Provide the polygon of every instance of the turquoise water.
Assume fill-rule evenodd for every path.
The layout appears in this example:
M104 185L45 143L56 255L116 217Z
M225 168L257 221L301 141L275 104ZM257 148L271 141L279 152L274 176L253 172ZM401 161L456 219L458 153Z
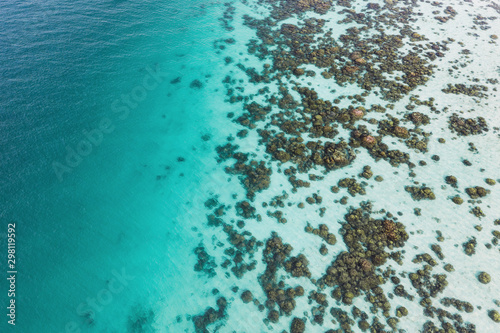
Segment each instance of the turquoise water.
M210 132L210 110L205 107L207 95L204 89L191 89L188 84L195 79L205 82L215 34L220 34L219 7L195 0L158 2L150 1L47 1L3 2L0 6L0 66L1 182L1 220L17 222L18 255L17 332L63 332L75 329L112 332L132 331L134 318L150 311L159 297L169 297L168 288L182 288L181 271L192 267L179 267L178 257L187 257L192 250L191 225L181 225L177 217L185 213L183 204L190 200L204 172L204 165L198 162L213 154L213 142L201 140L201 136ZM105 291L116 273L126 279L116 285L111 300ZM89 314L88 297L104 297L94 313ZM69 151L78 149L84 156L67 162ZM120 98L132 93L135 99L127 108ZM95 134L94 143L89 148L85 132ZM101 135L91 132L104 123L107 131ZM2 319L0 326L3 333L7 323ZM144 95L144 81L150 89ZM180 76L180 83L169 83ZM182 155L186 162L176 161ZM2 290L7 287L2 278Z
M33 0L0 2L0 237L0 272L6 275L7 223L16 223L16 326L6 323L8 280L0 278L0 332L54 333L229 332L305 332L345 332L361 332L366 324L383 333L379 326L398 323L399 332L436 332L429 323L448 328L448 320L460 332L496 332L499 280L498 182L499 81L497 5L487 4L400 1L340 1L330 8L327 1L180 1L80 0L71 2ZM360 206L372 219L357 228L356 242L372 234L370 252L352 246L348 212ZM429 186L434 200L415 201L407 190L409 185ZM394 51L394 62L413 50L417 56L403 59L416 68L391 67L381 50ZM375 277L381 284L352 296L362 279ZM389 101L382 96L396 82L407 95ZM475 134L460 136L450 124L466 128L465 117L472 121ZM370 81L364 88L347 76L365 72ZM398 160L388 149L408 153L410 163ZM314 89L322 101L317 103L298 86ZM316 42L326 43L319 53L303 54ZM327 146L328 142L350 142L350 148ZM428 58L434 73L416 65ZM380 141L373 147L362 141L372 135ZM479 272L490 272L490 283L479 280ZM465 84L465 91L451 91L451 84ZM468 191L479 186L484 194L473 197ZM441 288L430 300L425 289ZM370 79L367 68L382 71ZM267 20L245 22L246 15ZM451 124L452 113L465 120ZM349 251L353 258L343 259L341 252ZM391 259L375 254L382 248ZM294 25L307 28L296 35ZM408 18L392 20L410 11ZM281 241L267 243L277 234ZM417 271L421 284L413 283ZM437 311L450 311L442 318Z

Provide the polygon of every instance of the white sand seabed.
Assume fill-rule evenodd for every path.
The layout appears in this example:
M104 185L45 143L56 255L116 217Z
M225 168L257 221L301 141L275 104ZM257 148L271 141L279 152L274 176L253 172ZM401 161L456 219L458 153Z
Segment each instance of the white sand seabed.
M392 315L397 306L406 306L410 315L400 319L399 328L406 332L418 332L426 321L433 320L439 327L439 322L423 315L423 308L418 304L420 300L406 275L421 268L422 264L411 263L415 255L428 253L438 261L431 274L447 274L447 288L433 300L434 306L443 307L438 301L445 296L470 302L474 307L473 313L459 312L465 322L474 323L478 332L497 332L499 327L487 315L487 311L499 308L493 302L500 299L500 281L497 277L500 271L499 246L488 249L484 244L491 243L494 219L500 218L500 185L490 186L485 184L484 178L500 179L498 170L500 149L498 132L500 99L493 84L486 84L486 78L499 78L498 44L489 37L493 34L500 34L500 22L492 20L490 30L471 30L473 15L499 16L486 2L467 4L455 0L445 3L457 9L458 15L444 24L435 20L432 11L445 9L419 2L419 10L424 13L414 25L415 30L430 41L456 40L446 45L451 49L432 63L438 66L428 83L412 92L422 100L433 97L438 110L447 112L430 113L428 107L416 106L415 110L428 115L432 123L421 128L431 134L427 154L411 151L412 162L416 163L420 160L427 162L426 166L415 166L415 178L407 176L410 171L406 165L395 168L384 161L375 162L363 148L358 149L355 161L350 166L323 175L321 168L311 172L326 177L321 181L311 181L311 188L300 188L295 194L291 190L291 186L283 174L277 172L278 163L272 161L273 171L270 188L258 194L254 204L263 221L247 220L245 228L258 239L267 239L273 230L294 247L292 255L303 253L308 258L312 278L320 278L336 256L346 248L338 231L349 206L358 207L361 201L372 201L375 219L385 215L375 213L382 208L389 212L405 225L410 237L404 248L403 266L389 260L381 269L391 267L402 277L401 282L409 293L416 296L414 302L398 297L390 298ZM281 317L278 324L266 325L263 320L267 312L259 312L254 304L244 304L239 298L241 291L248 289L263 304L266 298L258 282L258 275L266 269L261 259L262 247L255 255L258 267L239 280L217 266L217 277L207 281L202 278L186 282L187 289L191 286L193 300L179 299L179 304L172 307L176 310L164 322L175 328L172 332L192 332L192 322L185 320L174 324L176 314L201 313L206 306L215 306L215 298L210 291L216 287L228 300L228 316L219 332L263 332L288 330L292 317ZM232 163L226 162L221 165L215 165L202 189L217 195L220 202L233 204L246 198L236 176L226 175L222 167ZM237 43L223 52L248 67L262 68L260 62L250 55L239 56L249 39L255 37L250 29L242 25L241 17L243 12L251 14L250 7L236 3L237 11L233 24L239 33ZM364 165L370 165L374 174L384 177L382 182L367 180L366 195L349 196L345 188L335 195L329 189L344 177L357 177ZM449 131L447 121L452 112L464 117L485 117L490 131L480 135L461 137ZM324 80L317 69L316 78L294 79L318 91L320 99L332 100L338 96L360 93L360 89L354 86L339 87L331 80ZM473 77L489 87L488 98L479 99L463 95L444 94L441 90L449 83L474 84ZM227 236L219 229L201 226L198 231L201 235L208 252L215 257L218 264L222 262L224 247L216 246L219 241L225 242ZM314 227L321 223L327 224L338 239L336 246L328 246L329 254L323 257L318 252L321 238L303 231L308 222ZM251 130L247 137L234 139L240 151L254 154L256 160L264 158L265 148L258 146L258 135ZM338 328L338 324L331 324L330 307L337 307L349 313L351 309L330 297L330 290L325 290L329 304L323 326L307 323L307 332L323 332L329 328ZM404 188L415 181L432 188L436 196L435 200L414 201ZM198 191L190 200L194 207L188 218L205 226L206 212L200 206L209 196L202 191ZM471 204L464 189L471 186L482 186L492 191L480 204ZM241 128L228 119L216 118L226 124L213 123L218 138L234 134ZM287 192L291 207L280 208L262 207L262 202L271 202L272 198ZM296 298L295 315L303 314L309 321L312 317L306 295ZM304 209L297 208L297 204L313 193L318 193L324 199L321 205L306 205ZM477 238L476 254L470 257L463 252L462 244L471 237ZM409 100L409 95L395 104L394 110L388 109L387 114L404 114ZM282 210L288 223L282 225L266 213L278 209ZM392 148L406 151L410 150L395 138L385 137L384 141ZM352 300L354 305L371 315L369 304L361 296ZM343 16L335 14L328 24L338 34L350 25L337 26L337 20ZM479 271L489 272L493 279L489 285L483 285L477 281ZM438 260L430 248L431 243L440 245L445 256L444 260ZM445 184L444 179L448 174L458 177L458 189ZM475 205L480 206L486 216L479 219L468 212ZM294 279L308 290L315 290L314 286L305 278ZM260 89L263 85L245 85L245 96ZM388 104L372 94L365 104ZM449 198L458 194L466 201L461 205L454 205ZM226 209L225 221L238 220L233 210ZM241 113L240 104L223 106L237 115ZM245 74L235 68L231 78L246 80ZM387 296L391 293L394 285L389 282L382 286ZM444 271L443 266L448 263L452 264L456 270L451 273ZM347 205L342 207L338 202L343 195L349 197ZM366 118L384 119L385 115L369 113ZM219 94L214 94L214 107L220 108ZM347 140L349 133L339 127L340 136ZM468 151L470 141L476 146L478 152ZM319 216L319 207L327 207L324 217ZM443 233L444 241L437 241L437 230ZM449 69L456 64L459 69L450 76ZM462 159L468 159L473 166L464 166ZM414 215L414 208L421 208L421 216ZM345 98L339 106L344 107L351 102ZM240 288L238 294L229 290L236 285ZM464 48L471 50L471 56L461 53ZM445 138L446 144L438 143L436 138ZM441 157L438 162L431 159L432 154ZM383 324L385 319L380 312L377 315ZM371 131L376 128L362 120ZM211 331L216 331L217 323L209 327ZM454 308L444 308L453 313L458 313ZM193 254L189 264L194 265L195 259ZM292 164L286 163L279 168L284 169ZM475 230L474 226L482 226L482 231ZM305 181L308 175L297 175ZM354 324L353 332L361 331ZM291 18L287 23L297 21ZM312 65L304 69L314 69Z

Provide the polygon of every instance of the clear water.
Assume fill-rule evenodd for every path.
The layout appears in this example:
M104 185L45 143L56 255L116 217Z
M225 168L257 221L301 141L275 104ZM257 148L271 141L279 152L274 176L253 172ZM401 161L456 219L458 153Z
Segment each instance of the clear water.
M148 312L159 297L175 297L167 291L184 287L180 271L193 268L180 266L179 258L188 256L193 246L191 225L184 225L178 216L186 213L183 204L191 199L206 171L199 161L212 156L214 144L200 138L211 131L211 115L205 90L188 88L193 79L207 80L213 41L220 32L218 6L197 0L160 2L150 1L47 1L3 2L0 6L0 60L1 188L2 222L13 221L17 222L18 256L18 324L15 329L20 332L63 332L74 325L83 330L125 331L136 313ZM114 276L113 272L135 278L131 281L125 280L124 291L115 294L109 303L105 293L103 309L86 319L87 298L96 298ZM68 152L80 148L85 157L67 161ZM136 101L127 106L120 98L135 93ZM90 149L85 132L97 135ZM107 132L101 135L93 133L104 122ZM144 79L150 89L143 98ZM176 161L181 155L187 160L182 163ZM177 84L169 83L178 77L182 80ZM8 325L2 320L2 333ZM2 278L2 290L7 286Z
M261 87L248 84L246 75L234 65L225 65L224 56L231 56L246 66L263 65L247 52L246 44L256 33L241 24L243 14L260 15L244 1L233 3L238 9L233 31L226 30L220 19L228 6L219 1L185 0L149 1L37 0L0 2L0 249L6 249L6 223L15 222L17 233L17 326L10 326L1 312L0 332L195 332L191 316L201 314L223 294L230 304L227 319L210 326L210 332L260 332L289 330L291 317L287 316L274 326L263 320L267 315L252 304L243 304L232 288L249 289L263 304L266 298L256 278L265 268L259 258L257 269L240 280L220 268L227 236L219 229L207 227L205 200L215 195L231 209L246 196L237 177L227 175L216 159L215 149L243 128L227 118L228 112L242 113L241 104L229 104L222 82L227 75L239 80L248 95ZM453 142L459 154L447 146L429 143L431 153L418 156L430 165L417 179L432 186L443 201L418 202L424 217L414 218L415 204L402 189L410 181L406 169L399 172L360 153L355 167L345 168L295 195L286 225L276 223L259 204L290 189L285 178L274 171L273 186L259 197L258 211L264 217L263 223L247 222L247 229L263 241L275 230L298 251L308 254L312 273L320 277L335 255L346 248L341 241L328 257L319 257L316 243L302 232L308 222L319 221L317 207L298 210L296 203L320 189L329 208L325 220L342 221L345 211L329 188L341 178L357 175L366 163L391 182L372 183L368 196L349 199L353 206L364 200L373 200L376 208L401 213L412 238L406 254L404 269L412 270L411 259L435 241L437 229L444 232L447 240L442 246L457 272L449 277L448 297L464 297L478 308L469 318L487 332L496 332L485 310L497 309L493 295L499 285L495 280L487 287L477 286L477 270L488 270L492 275L500 271L497 252L481 247L476 258L465 257L460 244L473 234L473 225L482 223L486 231L475 235L481 245L491 241L492 221L500 212L496 203L500 198L494 189L482 207L488 218L474 222L466 204L458 208L449 204L453 189L441 188L443 176L453 173L460 176L464 186L478 185L478 176L496 178L499 149L496 132L473 139L480 153L468 151L468 139L455 139L447 130L446 118L433 114L433 127L426 129ZM497 78L500 64L489 47L474 46L475 36L469 35L463 39L479 59L463 72ZM440 107L451 101L465 110L474 110L486 117L491 127L500 126L496 113L499 104L496 95L487 102L475 103L469 99L437 101ZM215 279L192 270L197 260L192 249L202 242L219 265ZM425 320L420 308L404 303L412 313L401 325L408 332L418 332ZM261 158L266 148L257 146L257 135L251 133L247 139L236 139L242 150ZM437 70L436 79L417 92L424 97L440 90L447 79ZM300 79L333 99L330 89L318 74L315 79ZM443 27L433 20L418 28L430 35ZM322 332L339 325L326 322L325 326L308 325L308 332ZM223 49L218 47L224 38L236 38L236 44ZM297 301L298 312L308 311L307 296ZM464 59L458 47L443 61ZM7 281L1 278L0 299L4 303ZM475 164L474 172L461 163L464 156ZM459 41L462 36L457 29L445 32ZM336 93L358 93L357 88L348 87ZM433 163L432 154L441 155L442 164ZM333 15L329 25L335 25L338 17ZM8 271L2 258L0 270ZM338 228L331 228L339 240ZM354 305L367 306L358 299Z

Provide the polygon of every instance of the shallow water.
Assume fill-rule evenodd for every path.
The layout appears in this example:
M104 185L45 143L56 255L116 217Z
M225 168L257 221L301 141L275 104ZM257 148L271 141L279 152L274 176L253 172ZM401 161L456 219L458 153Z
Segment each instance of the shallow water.
M264 37L244 21L245 15L260 19L271 16L269 1L216 2L192 0L163 2L32 1L0 4L0 126L1 214L2 225L0 247L7 248L7 223L16 222L17 257L16 326L9 325L4 315L0 331L41 332L260 332L290 330L295 317L304 321L307 332L324 332L330 329L359 332L360 317L352 316L350 325L339 323L338 311L353 311L347 299L362 312L370 324L389 324L381 308L373 313L364 293L341 301L332 297L333 287L321 285L328 268L350 246L343 240L345 219L350 207L357 208L371 201L371 218L401 222L408 236L403 247L391 246L387 253L401 251L399 255L372 270L387 280L379 285L391 306L388 316L395 318L398 306L407 307L409 315L399 318L398 329L403 332L423 332L428 320L439 326L448 321L458 331L495 332L499 324L490 318L499 305L495 292L500 288L497 231L499 187L484 183L487 177L498 181L498 85L500 62L495 34L499 34L498 11L487 3L452 2L456 15L443 24L433 17L450 13L446 6L399 2L395 8L411 8L416 13L406 26L427 39L404 37L400 58L420 43L439 42L441 55L428 62L436 66L425 82L420 82L409 94L394 101L383 100L381 91L371 91L362 102L354 102L365 90L352 81L341 84L321 74L326 68L309 63L298 67L316 72L316 76L290 75L280 81L297 102L302 97L292 89L293 83L315 89L319 97L341 108L365 107L364 119L351 122L351 126L364 125L390 148L407 152L413 165L391 165L387 159L374 159L369 148L353 146L354 161L332 171L319 164L295 176L311 185L297 188L284 171L291 166L301 169L296 160L279 161L266 149L261 130L275 130L271 137L284 130L270 120L279 121L280 104L269 101L273 95L280 99L279 82L262 65L272 63L272 55L259 59L250 44ZM305 295L294 298L294 311L285 311L281 300L273 308L280 310L280 322L270 322L266 291L262 283L268 263L263 251L273 231L294 248L289 256L306 255L310 276L295 276L278 265L273 288L304 287ZM321 36L330 28L338 44L348 28L360 27L378 14L366 9L367 3L352 3L352 8L336 4L323 15L296 5L294 15L266 28L275 29L285 23L302 26L307 18L318 17L326 20ZM434 306L462 316L463 320L426 317L418 291L409 276L426 264L413 258L428 252L436 263L431 274L446 274L447 282L432 300ZM431 123L415 126L407 121L401 122L420 140L428 139L426 152L417 151L392 134L377 133L377 124L391 116L401 119L413 110L429 117ZM254 197L248 195L247 173L238 171L234 158L222 159L219 147L231 142L236 150L272 170L267 184L257 184ZM484 117L489 131L463 137L449 129L449 118L454 112L465 118ZM249 127L240 120L251 101L272 106L269 113ZM484 97L442 92L448 83L487 86ZM435 200L414 201L404 187L426 185L434 191ZM322 142L349 141L353 128L338 119L331 124L339 132L334 138L321 137ZM341 179L353 177L367 193L350 196L346 188L331 190ZM332 246L304 229L325 224L338 241ZM442 304L445 297L471 303L473 311L462 311ZM471 201L464 188L482 186L490 192L478 201ZM396 296L390 277L397 277L413 299ZM359 22L339 22L350 15L349 8L366 14ZM464 254L463 242L476 239L475 255ZM493 277L489 284L478 283L478 274L484 270ZM240 295L250 289L256 302L244 303ZM235 239L234 230L250 241L244 249ZM271 79L257 84L249 68ZM372 166L373 178L358 177L366 165ZM288 134L284 137L302 136L305 141L318 139L304 132ZM203 316L208 307L221 311L210 320ZM458 188L445 183L446 175L458 177ZM314 301L314 292L325 293L327 304ZM241 201L247 201L256 210L246 216ZM388 36L400 30L380 21ZM301 122L301 103L290 109ZM444 255L441 260L430 245L439 244ZM466 202L456 206L450 199L457 194ZM485 215L476 217L469 211L478 206ZM431 97L435 98L432 107L419 103ZM322 243L329 251L323 256L318 252ZM373 105L385 105L385 112L377 112ZM238 250L245 265L241 275ZM383 73L387 79L404 73ZM453 264L454 272L445 271L446 264ZM2 280L1 290L9 290L6 280ZM370 27L364 37L375 33ZM227 305L218 307L222 297Z

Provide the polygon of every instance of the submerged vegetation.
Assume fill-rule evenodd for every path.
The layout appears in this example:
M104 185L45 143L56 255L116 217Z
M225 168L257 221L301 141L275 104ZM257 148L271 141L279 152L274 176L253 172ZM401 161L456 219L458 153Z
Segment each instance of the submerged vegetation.
M232 225L235 221L216 211L221 208L207 205L212 227L222 229L228 236L222 267L231 270L238 279L254 281L261 289L244 290L234 302L256 305L269 328L285 321L290 332L306 332L309 325L320 325L328 333L359 331L384 332L395 331L411 310L394 304L414 302L428 319L421 328L412 327L422 332L476 332L475 325L464 320L459 312L472 312L474 308L470 302L442 296L449 284L447 276L455 271L454 265L443 263L446 251L438 244L428 245L437 259L427 253L416 254L411 262L413 270L403 270L402 266L407 260L405 247L416 233L406 231L416 217L430 214L423 208L414 208L414 218L395 216L383 207L385 198L370 197L370 191L378 185L371 180L378 165L384 165L386 177L407 170L411 186L391 178L385 181L394 191L392 200L428 206L426 200L438 201L448 186L457 191L463 180L451 175L438 176L445 185L429 187L417 181L417 177L425 178L425 167L430 163L440 164L441 157L435 153L437 144L456 145L440 137L434 138L429 126L434 120L446 118L448 125L442 132L460 137L485 134L491 128L483 117L464 118L456 107L452 110L435 97L421 98L417 92L434 78L456 41L444 34L441 40L430 40L415 23L424 15L416 1L357 2L346 0L259 0L253 5L257 12L268 12L267 16L243 15L244 25L256 35L247 44L248 55L255 58L255 67L244 66L238 59L225 60L227 65L236 62L236 67L246 73L249 89L229 75L223 82L227 90L227 102L241 108L228 116L239 128L236 134L241 143L256 137L259 145L250 151L230 142L217 148L218 159L228 175L236 176L245 190L247 201L225 206L228 211L235 209L239 231ZM448 83L438 93L460 95L485 100L491 90L482 85ZM282 237L277 230L291 230L299 225L306 225L304 238L316 235L311 242L314 252L304 249L299 240ZM435 18L439 25L447 24L459 14L453 7L433 2ZM224 307L193 317L196 327L201 329L224 318ZM463 189L470 199L485 198L491 191L479 186ZM246 230L246 224L260 223L270 233L263 239ZM465 203L460 195L448 192L443 195L451 210ZM329 185L328 201L315 185L330 176L336 181ZM288 189L298 203L285 191L268 203L266 193L278 186ZM465 255L474 256L477 242L474 236L463 244ZM236 8L228 3L223 22L229 28ZM199 249L199 266L210 272L212 264ZM347 211L343 218L332 219L329 210ZM488 284L491 276L484 271L477 276L481 283ZM346 203L366 194L367 200L342 208ZM287 213L293 208L305 209L304 201L310 206L304 214ZM485 215L477 205L471 212L479 218ZM496 309L487 314L495 321L499 321ZM262 214L260 207L281 209ZM307 188L316 192L301 199ZM397 192L409 192L410 202ZM375 182L384 182L382 175L375 175ZM494 185L495 179L487 178L485 184ZM363 302L370 313L357 307ZM357 166L357 176L347 176ZM464 166L473 164L464 158ZM374 204L383 208L375 211ZM325 87L337 87L329 91Z

